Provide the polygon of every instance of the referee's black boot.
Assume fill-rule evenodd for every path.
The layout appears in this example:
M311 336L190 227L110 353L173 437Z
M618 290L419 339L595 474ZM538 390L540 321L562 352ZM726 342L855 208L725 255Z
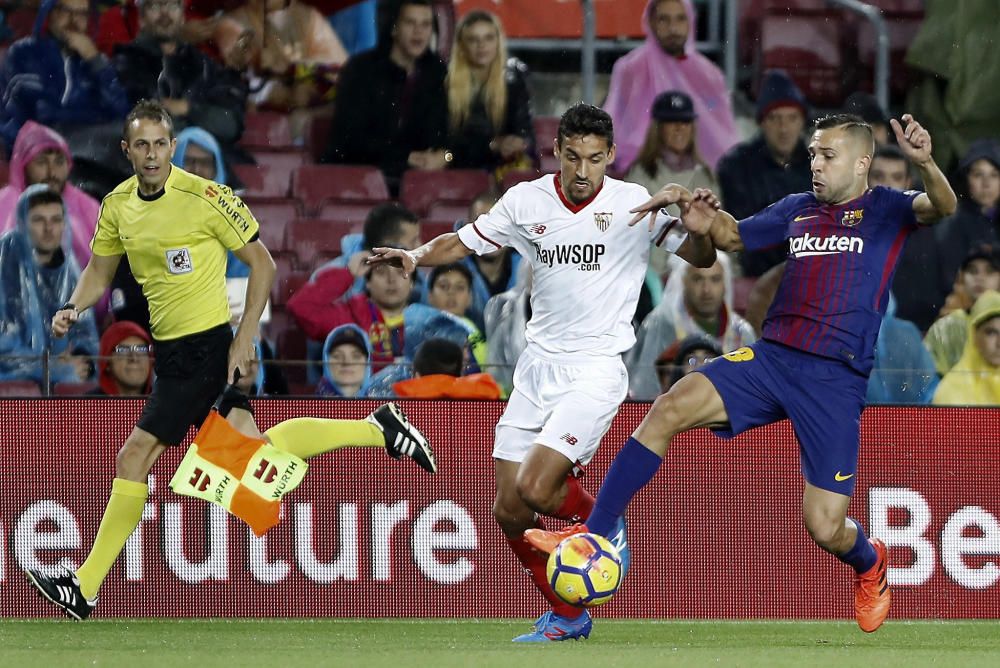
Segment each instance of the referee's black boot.
M393 403L388 403L381 406L368 416L366 420L378 427L382 431L385 441L385 446L389 455L397 459L404 455L411 457L417 464L430 473L435 473L437 468L433 452L429 443L416 427L411 424L401 410Z
M87 600L82 593L79 581L75 573L63 566L58 575L50 577L37 570L27 570L26 575L42 597L56 605L69 617L79 621L87 618L96 606L97 599Z

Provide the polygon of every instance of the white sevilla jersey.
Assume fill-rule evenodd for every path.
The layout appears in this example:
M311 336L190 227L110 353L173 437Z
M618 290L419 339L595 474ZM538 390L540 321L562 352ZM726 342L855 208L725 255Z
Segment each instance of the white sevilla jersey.
M526 335L529 346L543 353L565 359L571 356L617 356L634 346L635 338L631 323L646 274L650 242L674 253L687 236L679 220L661 212L651 233L647 218L630 228L631 210L651 197L644 187L606 177L596 196L576 206L564 198L556 174L513 186L490 211L458 231L461 242L480 256L511 245L532 267L531 316Z

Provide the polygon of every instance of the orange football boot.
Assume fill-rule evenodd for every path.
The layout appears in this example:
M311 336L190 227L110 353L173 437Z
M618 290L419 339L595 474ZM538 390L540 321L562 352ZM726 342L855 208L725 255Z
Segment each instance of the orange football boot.
M536 549L544 553L548 554L552 553L559 544L565 539L573 535L590 532L585 524L572 524L560 530L555 531L551 531L540 529L529 529L525 531L524 536L527 541Z
M870 541L877 554L877 560L874 566L864 573L855 575L855 606L857 623L862 630L868 633L874 632L882 625L888 614L891 601L891 594L887 581L887 548L880 539L871 539Z

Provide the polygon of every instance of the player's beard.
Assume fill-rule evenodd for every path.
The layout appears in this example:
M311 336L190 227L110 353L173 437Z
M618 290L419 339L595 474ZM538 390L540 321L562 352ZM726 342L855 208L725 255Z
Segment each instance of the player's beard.
M591 181L581 181L574 178L570 181L569 185L564 188L568 199L575 204L579 204L592 196L595 191L596 187ZM586 184L587 188L582 192L576 188L577 184L581 185Z

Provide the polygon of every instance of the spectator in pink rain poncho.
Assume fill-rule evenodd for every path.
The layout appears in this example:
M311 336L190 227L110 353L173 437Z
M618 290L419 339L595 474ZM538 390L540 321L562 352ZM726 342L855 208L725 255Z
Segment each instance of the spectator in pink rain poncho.
M732 112L730 93L721 70L705 56L697 52L694 45L695 15L690 0L649 0L642 22L647 36L644 44L621 58L615 63L604 108L612 117L616 131L616 168L624 171L634 162L643 143L650 116L651 103L660 92L678 90L691 95L698 118L697 143L703 158L713 170L722 154L740 140Z
M67 181L73 162L67 142L58 132L33 121L28 121L20 129L13 146L9 171L9 184L0 190L0 234L16 226L15 212L18 199L26 187L38 183L45 183L62 198L65 207L66 221L70 228L73 254L80 268L86 266L91 254L90 244L96 225L100 205L98 201Z

